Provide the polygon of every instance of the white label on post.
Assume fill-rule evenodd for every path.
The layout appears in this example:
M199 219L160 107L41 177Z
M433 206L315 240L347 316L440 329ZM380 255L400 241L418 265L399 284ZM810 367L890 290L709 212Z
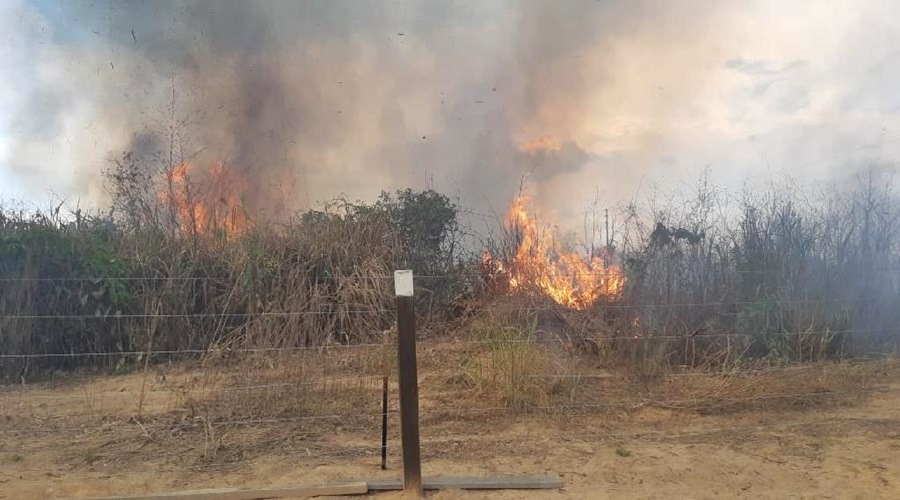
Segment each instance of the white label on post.
M412 270L398 270L394 272L395 290L395 294L399 297L410 297L414 296L413 274Z

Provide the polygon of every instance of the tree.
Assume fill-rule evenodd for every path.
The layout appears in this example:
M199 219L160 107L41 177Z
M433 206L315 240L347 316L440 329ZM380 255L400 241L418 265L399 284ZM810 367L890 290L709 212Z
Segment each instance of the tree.
M426 274L446 272L454 263L456 246L455 235L458 227L456 207L448 197L433 190L417 191L408 189L398 191L393 195L383 191L375 206L384 211L398 234L403 248L403 260L400 264L411 268L418 273Z

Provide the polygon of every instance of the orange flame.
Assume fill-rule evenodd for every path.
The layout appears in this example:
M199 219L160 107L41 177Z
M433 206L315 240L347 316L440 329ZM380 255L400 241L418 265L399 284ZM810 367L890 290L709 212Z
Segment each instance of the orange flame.
M249 221L242 207L241 191L244 185L241 179L231 171L226 169L223 163L216 163L203 167L191 162L185 162L178 165L166 174L165 184L158 196L160 205L172 215L177 226L183 234L202 235L212 233L241 234L249 227Z
M539 152L544 152L561 151L562 146L558 139L549 135L545 135L529 141L524 142L519 144L519 149L524 152L531 154L535 154Z
M519 195L512 204L506 220L507 228L515 241L515 253L505 263L494 258L488 251L483 256L486 273L496 283L499 277L511 291L539 291L560 305L579 310L585 310L602 298L613 299L621 295L625 282L625 276L620 266L611 263L611 256L602 254L590 256L572 252L564 252L552 237L545 238L535 220L528 213L528 199Z

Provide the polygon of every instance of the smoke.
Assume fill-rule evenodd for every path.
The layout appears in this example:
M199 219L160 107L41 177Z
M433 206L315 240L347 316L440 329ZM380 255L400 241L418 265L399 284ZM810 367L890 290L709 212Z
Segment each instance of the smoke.
M676 184L706 168L728 182L785 170L809 176L829 176L874 160L889 162L900 152L890 133L897 126L894 51L900 36L887 6L875 1L796 7L766 1L732 4L701 2L421 2L182 1L71 2L5 5L0 28L9 35L0 65L13 78L0 86L5 123L0 122L0 161L4 182L15 182L28 197L46 188L100 207L106 202L100 174L110 154L168 152L199 162L223 161L247 180L246 198L252 209L271 211L306 207L340 194L367 200L383 189L432 187L459 197L466 207L501 210L526 177L533 186L537 208L554 218L571 218L599 192L610 203L633 196L645 178ZM543 140L544 147L529 149L526 145Z

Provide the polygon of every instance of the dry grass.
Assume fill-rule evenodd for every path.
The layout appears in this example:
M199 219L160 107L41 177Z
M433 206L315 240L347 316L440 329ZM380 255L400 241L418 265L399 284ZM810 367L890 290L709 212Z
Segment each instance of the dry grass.
M494 325L493 327L485 326L479 333L485 342L483 351L472 357L466 365L466 373L473 381L478 390L491 394L496 394L506 406L513 408L524 408L532 405L540 398L542 389L539 380L534 377L543 371L546 359L539 348L534 342L535 333L534 328L521 329L516 327Z
M24 393L10 386L0 392L0 432L16 432L19 453L28 457L50 433L70 442L56 444L73 468L91 467L91 463L112 460L134 464L149 457L194 467L226 467L273 453L308 454L357 446L377 447L381 396L382 349L340 349L277 355L263 354L206 363L174 364L166 369L166 383L151 382L142 419L135 418L141 374L110 376L71 381L62 387L49 384L29 386ZM496 319L484 318L468 335L479 335L480 342L424 345L420 365L421 418L423 437L446 437L473 432L473 426L486 431L525 419L563 426L580 422L587 414L600 414L608 424L646 418L650 410L699 415L834 408L854 404L891 377L900 375L896 361L861 365L819 363L787 370L751 373L742 368L712 373L695 371L637 377L627 372L599 368L593 356L536 342L541 333L532 325L501 326ZM396 389L391 387L391 442L396 442ZM85 398L64 399L77 393Z
M240 234L183 232L155 213L133 218L143 222L132 226L114 218L77 216L74 222L59 216L0 214L0 277L9 278L0 289L0 353L54 356L0 359L0 382L30 381L86 367L109 372L123 372L155 363L198 357L197 352L217 353L242 348L274 348L369 342L393 322L393 293L391 277L395 269L410 265L421 275L442 275L420 289L428 293L420 302L421 313L443 312L449 298L468 291L467 270L454 250L455 210L447 197L430 191L382 197L376 204L354 204L341 200L278 225L260 221ZM185 350L191 353L136 357L135 352ZM77 356L97 352L114 354L109 356Z

